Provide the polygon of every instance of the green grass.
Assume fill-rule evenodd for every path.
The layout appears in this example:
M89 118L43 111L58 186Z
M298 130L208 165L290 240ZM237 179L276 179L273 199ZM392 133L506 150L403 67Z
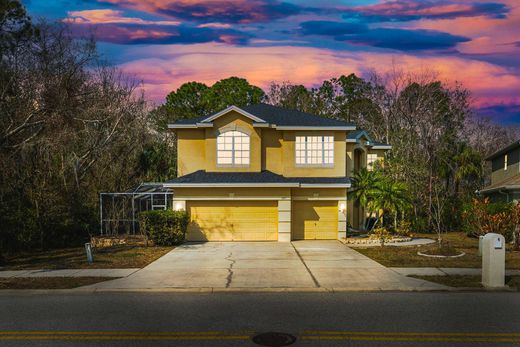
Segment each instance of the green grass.
M34 252L8 257L0 270L18 270L41 269L71 269L94 268L98 269L123 268L141 268L152 262L170 251L174 247L155 247L133 246L116 246L112 247L93 250L94 263L90 264L86 261L85 249L81 247Z
M0 279L0 289L70 289L114 279L114 277L59 277L29 278L10 278Z
M384 265L390 267L450 267L481 268L482 259L478 255L478 239L467 237L464 233L458 232L451 232L443 235L443 239L449 243L449 245L459 251L466 253L466 255L456 258L432 258L420 256L416 253L419 251L423 252L429 249L436 247L436 244L420 246L393 246L377 247L355 248L355 250ZM506 269L520 269L520 253L511 252L509 249L506 253ZM423 237L435 239L437 234L418 234L414 237Z
M428 281L433 282L452 287L482 288L481 280L481 276L460 275L438 276L422 276L412 275L408 277L416 278ZM506 276L505 284L511 287L518 288L520 287L520 276Z

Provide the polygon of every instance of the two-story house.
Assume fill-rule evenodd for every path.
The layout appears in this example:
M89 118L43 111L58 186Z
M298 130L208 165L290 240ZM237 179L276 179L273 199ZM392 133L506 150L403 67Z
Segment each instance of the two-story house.
M383 158L388 145L373 142L365 131L357 131L354 124L264 104L257 104L239 108L232 106L211 116L184 120L168 125L177 135L178 167L178 177L163 184L174 190L174 209L186 209L191 219L186 240L195 241L255 240L286 241L301 239L335 239L346 236L347 217L351 225L357 227L363 218L363 211L353 202L347 200L347 192L351 185L349 177L354 170L367 166L371 168L374 162Z
M520 200L520 140L519 140L487 157L486 160L491 162L491 167L492 171L491 176L491 184L480 191L484 195L490 197L492 201L502 201L511 202L515 200Z

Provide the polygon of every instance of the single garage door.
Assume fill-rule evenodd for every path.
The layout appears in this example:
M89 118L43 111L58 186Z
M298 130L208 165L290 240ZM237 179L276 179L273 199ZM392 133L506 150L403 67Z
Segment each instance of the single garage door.
M277 217L278 211L277 201L189 201L187 205L191 221L188 229L187 240L192 241L255 241L259 240L266 241L276 241L278 237L277 229L278 223Z
M300 239L337 239L338 213L338 205L337 201L293 201L292 209L293 239L297 240Z

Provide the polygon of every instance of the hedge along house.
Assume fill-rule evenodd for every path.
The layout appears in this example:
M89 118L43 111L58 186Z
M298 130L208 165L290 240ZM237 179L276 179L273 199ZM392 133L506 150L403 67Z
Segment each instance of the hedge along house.
M491 167L492 171L491 176L491 184L480 191L481 194L490 197L491 200L496 201L502 201L507 202L520 201L520 140L519 140L506 147L501 149L487 157L485 160L491 162Z
M178 165L178 178L165 182L163 186L174 190L174 209L186 209L190 216L187 241L234 241L238 240L287 241L302 239L337 239L346 235L347 219L351 220L352 226L359 227L363 220L360 207L351 202L347 203L347 192L351 187L350 174L361 167L371 167L375 161L382 159L390 146L373 142L365 132L357 131L354 124L263 104L240 107L232 106L211 116L182 120L167 126L177 134Z

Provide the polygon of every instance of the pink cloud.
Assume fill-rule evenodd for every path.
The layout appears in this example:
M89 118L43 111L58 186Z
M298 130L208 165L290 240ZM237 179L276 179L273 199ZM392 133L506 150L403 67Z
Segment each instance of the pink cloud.
M320 83L324 80L344 74L355 73L361 75L371 69L384 73L391 68L390 64L394 62L406 71L417 72L432 68L438 71L440 78L451 82L460 81L473 92L475 108L500 104L520 104L520 96L516 91L520 90L520 76L513 71L493 64L452 56L419 57L408 54L400 54L361 52L348 52L306 47L281 46L273 47L239 47L213 43L195 45L159 46L153 47L154 57L138 59L122 65L123 70L142 79L148 97L159 102L163 101L166 94L186 81L198 81L211 84L223 78L234 76L244 77L252 83L265 88L273 81L285 81L312 86Z
M422 20L411 23L411 27L418 29L439 30L448 30L451 34L464 36L473 38L468 42L458 44L459 51L470 54L508 54L506 53L520 54L520 48L512 43L520 41L520 8L517 4L517 0L504 0L511 10L506 18L499 19L482 16L471 18L442 19L438 20Z
M68 17L63 20L65 22L75 24L128 24L151 25L174 26L180 25L180 21L149 21L133 17L123 17L123 11L107 9L97 9L93 10L71 11L67 12Z

